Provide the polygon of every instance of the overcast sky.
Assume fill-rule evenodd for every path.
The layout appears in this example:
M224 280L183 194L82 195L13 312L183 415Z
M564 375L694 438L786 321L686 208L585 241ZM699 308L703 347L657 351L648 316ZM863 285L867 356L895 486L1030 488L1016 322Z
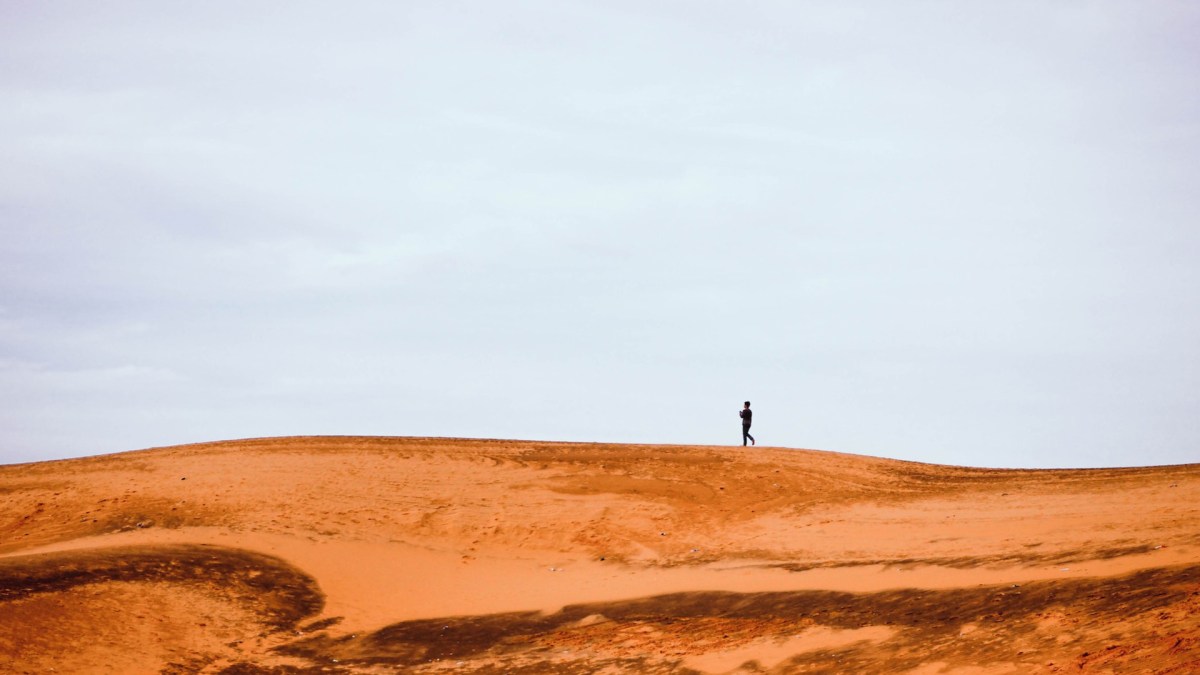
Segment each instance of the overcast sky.
M975 466L1022 467L1137 465L1200 461L1200 5L1188 1L1126 2L545 2L3 2L0 14L0 463L96 454L187 442L289 434L411 435L694 444L740 444L738 408L751 399L759 443Z

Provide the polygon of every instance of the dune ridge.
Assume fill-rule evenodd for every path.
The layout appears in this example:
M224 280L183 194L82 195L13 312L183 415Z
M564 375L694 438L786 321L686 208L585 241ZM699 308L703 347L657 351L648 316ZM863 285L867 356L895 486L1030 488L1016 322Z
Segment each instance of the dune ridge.
M293 437L205 443L0 468L0 670L15 672L147 673L624 672L887 672L906 673L1197 672L1200 664L1200 465L1080 470L1001 470L940 466L819 451L757 447L630 445L435 438Z

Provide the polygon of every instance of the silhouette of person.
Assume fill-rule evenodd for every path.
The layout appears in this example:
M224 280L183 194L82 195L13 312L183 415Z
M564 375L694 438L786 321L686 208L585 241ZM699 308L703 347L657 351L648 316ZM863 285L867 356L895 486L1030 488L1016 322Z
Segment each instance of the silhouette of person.
M755 439L749 432L752 421L752 413L750 401L745 401L743 410L738 411L742 421L743 447L749 439L751 445L755 445Z

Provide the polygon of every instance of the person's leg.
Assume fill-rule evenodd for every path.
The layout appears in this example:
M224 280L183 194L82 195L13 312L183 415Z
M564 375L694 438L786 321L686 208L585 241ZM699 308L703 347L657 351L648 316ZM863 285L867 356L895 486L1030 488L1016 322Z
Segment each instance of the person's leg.
M757 445L753 436L749 434L749 427L746 427L746 436L749 438L751 445Z
M753 437L749 433L750 425L743 425L743 446L747 445L747 438L753 443Z

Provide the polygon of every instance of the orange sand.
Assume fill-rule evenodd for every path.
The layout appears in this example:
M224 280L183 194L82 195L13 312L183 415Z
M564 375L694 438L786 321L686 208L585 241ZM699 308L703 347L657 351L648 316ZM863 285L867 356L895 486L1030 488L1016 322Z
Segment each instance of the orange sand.
M957 468L783 448L649 446L394 438L282 438L181 446L75 460L0 467L0 672L128 673L459 672L895 672L899 673L1200 672L1200 465L1104 470L1006 471Z

